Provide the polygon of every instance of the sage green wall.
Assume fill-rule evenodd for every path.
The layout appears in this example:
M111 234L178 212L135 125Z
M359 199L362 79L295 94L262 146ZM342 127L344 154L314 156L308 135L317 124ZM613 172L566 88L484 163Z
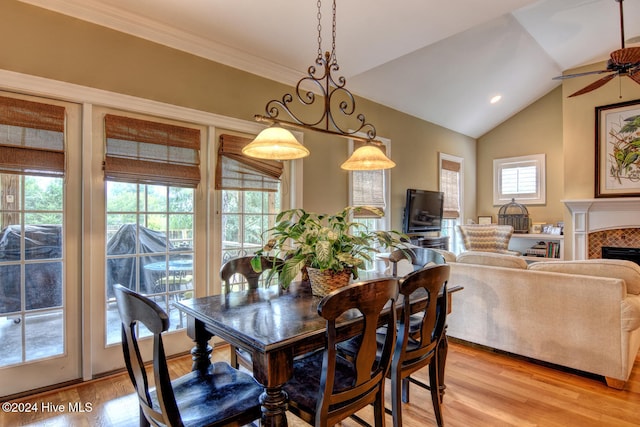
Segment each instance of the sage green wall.
M562 87L558 87L483 136L478 141L477 157L478 165L478 181L477 186L478 196L477 215L492 215L496 222L500 205L493 206L493 159L539 154L546 154L546 204L526 206L533 222L556 223L563 220L564 206L562 202L564 182L563 161Z
M541 153L546 153L547 185L547 206L528 208L535 222L565 220L565 235L571 237L573 228L571 214L562 201L573 199L593 199L595 194L595 107L640 99L640 86L626 77L615 79L599 89L580 96L569 98L571 94L596 80L597 76L562 80L562 85L479 139L477 152L478 166L478 215L497 215L498 206L492 206L492 183L490 179L479 179L492 176L492 163L495 158ZM606 63L602 62L566 71L572 73L600 70L606 68ZM573 250L571 238L565 238L565 258L573 259Z
M263 112L266 102L292 91L290 87L192 55L118 32L13 0L1 0L0 12L0 69L13 71L139 97L241 119L252 120L254 114ZM392 227L399 228L402 218L400 213L406 187L438 189L437 152L442 151L465 158L465 174L468 178L465 205L471 213L475 208L475 140L366 100L358 99L356 106L377 129L378 135L392 140L392 157L397 164L391 173L392 207ZM337 212L348 203L348 175L338 167L347 158L347 144L343 139L306 131L304 140L312 154L304 160L304 208L312 211Z

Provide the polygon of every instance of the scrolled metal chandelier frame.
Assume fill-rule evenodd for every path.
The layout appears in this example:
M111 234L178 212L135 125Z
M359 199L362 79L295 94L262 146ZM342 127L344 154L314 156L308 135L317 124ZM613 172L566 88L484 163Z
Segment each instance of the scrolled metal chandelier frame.
M321 0L317 0L318 10L318 50L314 65L309 66L306 76L299 80L295 86L295 96L291 93L284 94L280 100L276 99L268 101L265 107L265 115L254 115L256 121L268 123L275 126L283 125L294 128L310 130L364 142L369 151L373 145L383 149L382 142L376 140L376 130L373 124L368 123L363 113L356 114L356 101L354 96L346 87L346 79L342 76L334 77L334 73L339 70L336 54L336 0L333 0L332 39L331 52L322 53ZM386 169L396 165L380 150L374 150L375 161L379 166L373 167L369 165L345 166L350 159L342 165L343 169ZM313 119L303 118L292 110L296 99L302 107L323 106L318 118L316 111ZM351 118L349 129L341 125L341 118L347 120ZM332 111L332 106L337 106L337 111Z

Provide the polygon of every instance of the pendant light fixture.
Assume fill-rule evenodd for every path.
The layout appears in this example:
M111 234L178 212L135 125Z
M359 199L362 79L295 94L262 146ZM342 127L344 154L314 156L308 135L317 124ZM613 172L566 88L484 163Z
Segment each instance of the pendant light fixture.
M255 139L249 144L243 148L242 153L250 157L274 160L292 160L308 156L310 153L308 149L298 142L294 135L289 131L275 124L261 131Z
M340 167L345 170L377 170L393 168L396 164L388 158L378 146L371 144L365 144L354 151L350 157Z
M355 99L351 92L345 88L346 79L341 76L335 79L331 73L339 70L335 51L336 29L336 0L333 0L332 17L332 49L322 54L321 19L321 0L317 1L318 34L318 50L315 64L308 68L308 75L299 80L295 87L295 95L302 108L310 106L313 110L303 116L316 118L304 120L290 108L295 97L290 93L284 94L281 100L274 99L267 103L265 109L266 115L256 115L254 120L271 124L271 126L263 130L253 141L243 148L242 153L251 157L275 160L290 160L309 156L309 150L297 141L291 132L282 127L282 125L303 130L310 130L364 142L341 167L347 170L370 170L387 169L395 166L394 162L389 159L379 147L383 147L382 142L376 140L376 129L372 124L367 122L364 114L355 114ZM318 106L322 102L323 106L318 117ZM351 125L344 124L352 116ZM287 118L283 119L280 113L286 114ZM336 106L337 112L332 111L332 106Z

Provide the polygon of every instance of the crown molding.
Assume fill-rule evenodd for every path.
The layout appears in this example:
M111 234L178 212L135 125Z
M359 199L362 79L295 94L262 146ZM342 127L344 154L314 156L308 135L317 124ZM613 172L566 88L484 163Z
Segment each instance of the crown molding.
M300 72L238 50L226 45L194 35L154 21L113 7L94 0L60 0L53 2L49 0L18 0L24 3L62 14L121 32L188 53L287 85L292 85L299 79Z
M209 126L219 127L254 133L258 133L265 125L252 121L234 118L208 112L137 97L74 84L0 69L0 90L50 98L81 104L90 104L119 109L145 114L151 114L161 117L182 120Z

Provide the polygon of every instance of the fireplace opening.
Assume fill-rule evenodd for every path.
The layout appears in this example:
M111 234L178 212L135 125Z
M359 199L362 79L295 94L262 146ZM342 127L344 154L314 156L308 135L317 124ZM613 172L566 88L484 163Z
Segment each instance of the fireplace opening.
M617 247L613 247L603 246L601 249L601 257L605 259L616 259L629 260L634 262L640 266L640 248Z

